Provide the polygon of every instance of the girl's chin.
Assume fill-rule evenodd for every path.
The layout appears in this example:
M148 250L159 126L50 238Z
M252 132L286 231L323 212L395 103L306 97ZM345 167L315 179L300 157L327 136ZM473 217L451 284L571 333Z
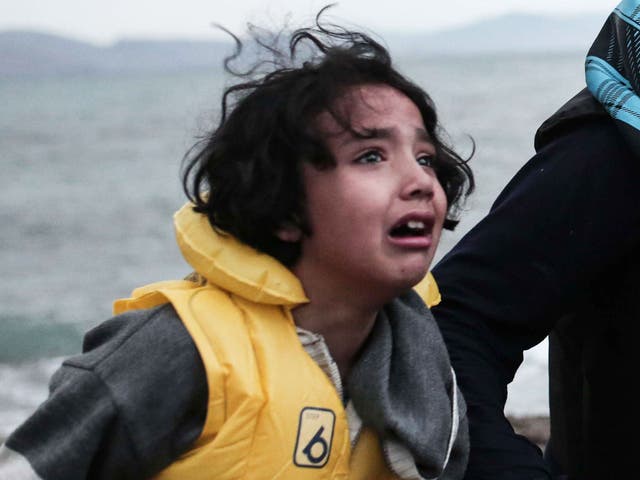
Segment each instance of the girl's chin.
M423 280L429 271L428 266L419 267L405 270L401 278L398 282L398 290L402 292L412 288Z

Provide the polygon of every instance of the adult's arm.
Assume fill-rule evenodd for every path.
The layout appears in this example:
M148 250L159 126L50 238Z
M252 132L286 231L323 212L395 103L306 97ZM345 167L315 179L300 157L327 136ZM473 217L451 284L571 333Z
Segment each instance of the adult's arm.
M88 333L85 339L84 354L68 359L52 378L49 398L7 440L6 444L0 448L0 480L19 478L27 480L142 479L152 476L189 448L199 435L206 415L207 389L204 368L192 340L171 306L162 306L154 309L130 312L111 319Z
M432 309L444 336L459 383L467 402L470 428L471 452L466 478L493 480L551 478L537 448L524 438L515 434L503 414L507 388L522 360L522 352L543 340L563 314L571 312L593 282L608 281L603 275L607 268L640 244L640 159L634 158L610 120L601 117L587 120L543 147L518 173L499 196L488 215L476 226L438 263L433 272L442 293L442 303Z

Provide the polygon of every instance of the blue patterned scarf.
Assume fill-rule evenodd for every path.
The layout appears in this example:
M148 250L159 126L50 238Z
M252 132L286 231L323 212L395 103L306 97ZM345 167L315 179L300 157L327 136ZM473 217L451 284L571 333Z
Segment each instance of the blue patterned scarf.
M640 0L624 0L611 13L588 53L586 61L586 82L589 90L616 122L634 150L640 153L640 103L640 99L636 92L640 92Z

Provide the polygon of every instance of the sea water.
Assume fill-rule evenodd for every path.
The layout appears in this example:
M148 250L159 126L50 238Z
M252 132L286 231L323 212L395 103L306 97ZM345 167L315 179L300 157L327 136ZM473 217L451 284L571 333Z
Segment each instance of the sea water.
M198 136L216 123L221 89L230 80L214 69L176 74L128 74L105 76L76 76L29 79L0 79L0 308L0 439L22 421L46 397L48 379L65 357L81 351L82 333L110 316L112 299L127 296L134 287L162 279L181 278L190 271L180 256L173 238L172 214L184 201L178 176L182 157ZM497 193L533 153L533 134L540 123L583 86L583 52L401 58L398 66L431 94L452 142L466 155L471 151L473 138L477 149L472 161L478 185L455 232L445 232L437 258L441 258L469 228L485 215ZM529 351L512 387L506 413L521 415L547 414L546 342Z

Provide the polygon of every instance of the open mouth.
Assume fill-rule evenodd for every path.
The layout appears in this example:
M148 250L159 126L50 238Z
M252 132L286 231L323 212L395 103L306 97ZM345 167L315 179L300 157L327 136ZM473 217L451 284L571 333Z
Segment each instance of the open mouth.
M404 216L397 221L389 231L388 236L392 244L398 247L421 250L430 248L432 245L432 236L435 220L432 214L426 213L411 213Z
M412 237L425 236L427 232L427 227L424 221L418 220L409 220L409 221L402 223L395 227L391 229L390 236L396 238L403 238Z

